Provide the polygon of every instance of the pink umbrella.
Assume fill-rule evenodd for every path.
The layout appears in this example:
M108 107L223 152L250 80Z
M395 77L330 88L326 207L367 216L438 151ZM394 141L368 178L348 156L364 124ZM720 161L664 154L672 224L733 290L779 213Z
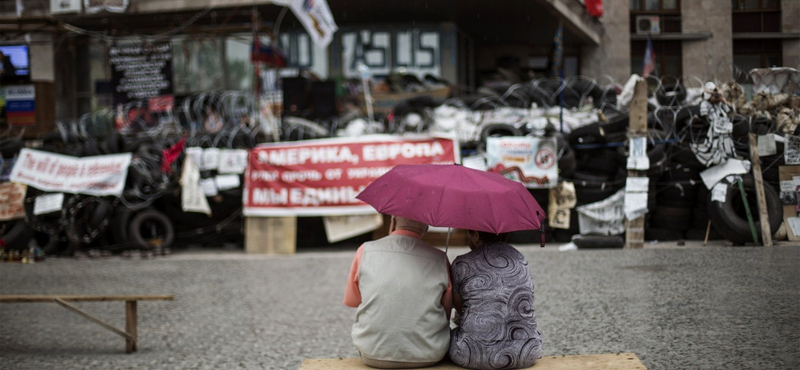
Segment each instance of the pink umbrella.
M541 229L545 215L544 211L521 183L507 179L499 174L476 170L457 165L398 165L365 188L356 198L373 206L378 212L413 219L433 226L457 228L499 233L521 230Z

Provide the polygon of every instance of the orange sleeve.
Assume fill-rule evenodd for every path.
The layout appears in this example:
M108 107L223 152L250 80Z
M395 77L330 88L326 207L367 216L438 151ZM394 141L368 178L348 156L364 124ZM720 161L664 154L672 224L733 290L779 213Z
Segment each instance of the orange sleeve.
M358 276L364 247L362 244L358 249L354 257L346 284L346 287L343 301L344 305L351 307L358 307L362 300L360 291L358 285Z
M445 310L448 321L451 315L451 311L453 307L452 284L450 277L450 265L449 260L446 259L447 266L448 284L446 289L442 296L441 303Z

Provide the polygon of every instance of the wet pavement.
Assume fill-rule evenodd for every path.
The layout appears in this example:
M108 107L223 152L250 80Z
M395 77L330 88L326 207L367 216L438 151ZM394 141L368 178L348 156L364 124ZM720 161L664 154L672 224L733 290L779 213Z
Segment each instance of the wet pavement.
M139 352L124 354L124 339L53 303L0 304L0 369L297 369L305 358L357 357L349 336L355 310L341 305L344 283L356 246L326 249L307 249L290 256L253 256L234 251L179 252L154 259L124 259L117 256L93 259L52 259L33 265L0 263L0 294L174 294L175 301L139 302ZM635 352L649 369L800 369L800 245L766 248L687 245L683 247L663 243L640 250L587 250L559 252L557 247L520 246L530 263L536 287L535 309L544 340L544 355L558 355ZM116 326L124 328L124 303L120 302L75 303L83 309ZM467 248L449 248L450 259L467 252Z

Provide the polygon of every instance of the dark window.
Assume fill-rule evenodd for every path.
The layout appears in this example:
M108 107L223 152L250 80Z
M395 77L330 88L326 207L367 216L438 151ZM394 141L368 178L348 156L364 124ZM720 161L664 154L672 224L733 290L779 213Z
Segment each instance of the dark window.
M680 0L629 0L629 9L632 11L655 12L680 12Z
M780 10L780 0L732 0L732 8L734 11L757 10Z
M681 77L682 73L682 48L681 41L662 41L652 40L654 51L656 55L656 61L655 70L652 74L655 76L662 77L666 76ZM645 52L647 41L633 41L631 44L631 73L640 74L641 76L644 63Z
M770 32L781 32L781 25L780 0L732 0L732 32L737 33Z
M767 39L769 40L733 40L733 62L735 67L733 70L733 77L740 83L752 83L748 74L751 69L756 68L765 68L769 67L780 66L782 58L782 44L781 40Z
M630 16L630 33L637 33L637 17L648 16L658 16L659 20L658 25L661 33L678 33L682 32L680 4L680 0L629 0Z

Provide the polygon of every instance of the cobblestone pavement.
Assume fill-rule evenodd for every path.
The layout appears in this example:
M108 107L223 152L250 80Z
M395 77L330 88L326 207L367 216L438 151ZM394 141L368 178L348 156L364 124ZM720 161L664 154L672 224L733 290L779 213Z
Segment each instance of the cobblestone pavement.
M239 253L179 253L151 260L124 259L117 257L93 259L51 259L36 265L0 263L0 294L175 294L175 301L139 302L139 352L124 354L124 339L52 303L0 304L0 369L297 369L305 358L357 357L349 336L354 310L341 305L345 279L355 247L321 252L304 250L293 256L249 256ZM769 248L693 247L558 252L556 248L521 247L531 264L536 287L536 311L545 342L544 355L635 352L650 369L800 369L800 247ZM79 307L119 327L125 327L123 302L76 303ZM466 248L449 248L451 258L466 252Z

